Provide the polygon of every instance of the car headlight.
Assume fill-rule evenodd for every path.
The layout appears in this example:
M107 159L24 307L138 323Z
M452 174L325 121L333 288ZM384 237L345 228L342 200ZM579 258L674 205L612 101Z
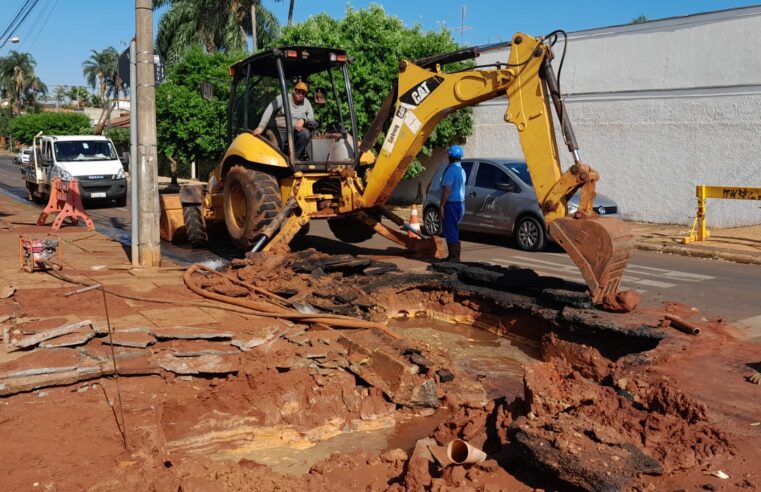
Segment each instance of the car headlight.
M62 181L68 181L72 180L73 177L71 173L65 170L60 170L60 177Z
M116 179L122 179L126 177L124 171L122 167L120 167L116 175Z

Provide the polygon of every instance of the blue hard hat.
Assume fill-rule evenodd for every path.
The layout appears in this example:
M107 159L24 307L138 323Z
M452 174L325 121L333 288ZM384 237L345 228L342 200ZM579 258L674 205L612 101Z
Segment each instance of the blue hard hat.
M452 145L449 149L448 153L449 157L456 158L462 158L464 154L462 148L458 145Z

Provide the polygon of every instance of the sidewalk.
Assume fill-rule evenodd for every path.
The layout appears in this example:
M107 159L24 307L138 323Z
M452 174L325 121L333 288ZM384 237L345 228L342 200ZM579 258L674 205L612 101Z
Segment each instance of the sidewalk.
M642 222L628 221L636 238L636 249L678 255L722 260L748 264L761 264L761 225L722 229L709 229L710 237L707 241L683 244L682 239L689 235L690 227L681 225L648 223ZM391 207L394 213L402 217L409 223L410 207ZM419 217L422 223L422 210L418 209Z

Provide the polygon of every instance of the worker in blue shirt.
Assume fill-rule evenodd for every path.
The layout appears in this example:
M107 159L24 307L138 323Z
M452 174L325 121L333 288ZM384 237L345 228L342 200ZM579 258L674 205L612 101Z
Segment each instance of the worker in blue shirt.
M448 150L449 163L442 177L442 194L439 209L442 220L443 232L449 252L446 261L460 262L461 247L458 228L464 214L464 202L466 175L461 165L461 160L463 156L463 149L458 145L452 145Z

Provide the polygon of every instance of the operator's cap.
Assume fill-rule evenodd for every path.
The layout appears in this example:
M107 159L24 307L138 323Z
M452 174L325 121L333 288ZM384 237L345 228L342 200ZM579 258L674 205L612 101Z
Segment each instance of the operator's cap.
M305 82L301 81L295 85L295 90L303 90L304 92L308 92L308 86Z

